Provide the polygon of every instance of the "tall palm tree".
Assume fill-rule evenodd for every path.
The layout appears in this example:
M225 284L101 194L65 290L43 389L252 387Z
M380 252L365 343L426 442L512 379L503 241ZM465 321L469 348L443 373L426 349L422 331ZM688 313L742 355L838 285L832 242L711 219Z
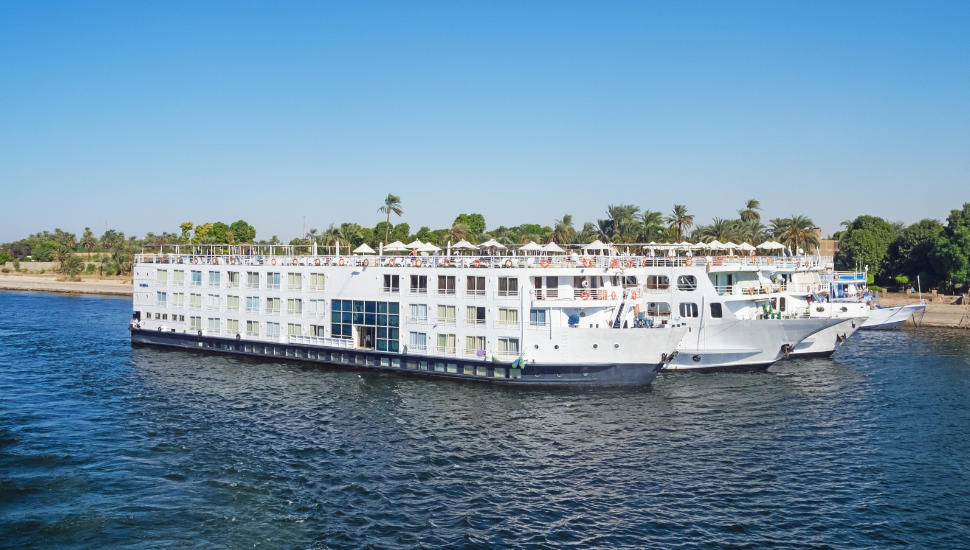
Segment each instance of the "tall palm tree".
M591 222L585 222L583 228L576 235L574 239L577 244L587 244L593 241L596 237L598 231L596 225Z
M801 247L806 250L811 246L818 246L818 238L814 230L814 223L810 218L800 215L794 215L789 218L772 220L772 224L775 226L774 231L780 242L787 246L796 248Z
M564 214L563 218L555 221L555 226L553 230L552 237L553 242L561 244L566 244L574 242L576 236L576 232L573 226L573 217L569 214Z
M462 240L465 240L467 236L471 233L471 229L467 224L459 223L455 223L450 229L449 238L452 243L456 243Z
M683 234L685 230L690 229L693 225L694 215L687 215L687 207L684 205L675 205L670 215L665 218L665 221L671 229L676 229L677 241L680 242L683 240Z
M750 221L760 221L760 214L757 212L761 209L759 200L751 199L746 201L743 209L738 211L740 220L745 222Z
M638 219L639 225L638 229L639 231L638 240L645 242L650 242L663 238L664 222L662 213L645 209Z
M608 218L605 221L609 222L609 228L607 232L609 240L619 241L624 232L622 226L636 223L635 219L641 208L634 205L609 205L607 211Z
M738 238L742 241L754 245L761 244L767 240L766 232L767 228L758 220L741 221L737 225Z
M98 242L90 228L86 227L81 240L81 245L88 253L96 246Z
M403 213L401 198L392 194L388 194L382 207L378 209L378 213L385 213L387 216L387 223L385 227L385 239L384 244L388 244L388 239L390 224L389 220L392 213L401 216Z

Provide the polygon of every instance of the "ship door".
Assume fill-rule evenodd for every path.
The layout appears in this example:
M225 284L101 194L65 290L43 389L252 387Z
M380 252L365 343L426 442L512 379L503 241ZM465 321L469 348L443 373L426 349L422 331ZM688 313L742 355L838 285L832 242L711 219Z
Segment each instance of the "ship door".
M374 349L375 345L375 327L359 326L355 326L356 332L356 346L360 349Z

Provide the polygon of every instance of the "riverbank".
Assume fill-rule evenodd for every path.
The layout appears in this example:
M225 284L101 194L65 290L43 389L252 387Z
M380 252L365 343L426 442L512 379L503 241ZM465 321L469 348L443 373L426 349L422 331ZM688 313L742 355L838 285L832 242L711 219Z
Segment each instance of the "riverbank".
M0 290L44 292L75 294L88 294L118 296L132 296L133 292L130 279L87 279L83 278L79 281L60 281L55 277L50 277L30 275L0 275Z

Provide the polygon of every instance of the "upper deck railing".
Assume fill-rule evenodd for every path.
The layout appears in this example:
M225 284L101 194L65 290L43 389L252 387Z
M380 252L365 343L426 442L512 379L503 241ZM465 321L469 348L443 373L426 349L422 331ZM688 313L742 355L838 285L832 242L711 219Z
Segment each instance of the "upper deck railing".
M343 267L350 269L373 267L396 268L439 268L503 269L508 268L563 269L608 268L625 269L641 268L704 267L710 270L726 270L748 268L790 270L807 269L815 270L831 268L832 256L779 257L773 256L541 256L440 256L360 255L351 256L321 255L209 254L141 253L135 255L135 264L169 264L190 266L209 265L286 267L291 266Z

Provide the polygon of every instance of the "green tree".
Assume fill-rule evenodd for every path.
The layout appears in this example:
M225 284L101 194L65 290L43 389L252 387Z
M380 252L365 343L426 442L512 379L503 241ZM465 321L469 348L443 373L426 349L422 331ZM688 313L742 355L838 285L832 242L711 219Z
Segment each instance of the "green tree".
M738 211L740 220L744 222L755 221L760 221L760 215L758 211L761 210L760 203L757 199L751 199L746 201L743 209Z
M33 261L44 262L52 261L52 257L58 246L52 242L45 242L31 248L31 257Z
M869 267L869 272L876 276L882 276L886 270L889 246L896 238L895 230L891 224L884 219L873 216L863 215L855 219L846 231L847 235L842 240L839 251L835 257L836 268L842 270Z
M694 215L688 215L686 205L675 205L670 215L665 218L665 221L671 229L676 231L677 242L682 242L684 232L693 226Z
M789 218L771 220L774 227L773 231L779 242L795 250L800 247L807 252L813 247L817 247L819 243L815 228L814 223L810 218L800 215L794 215Z
M222 222L214 222L211 227L211 234L214 238L216 243L223 244L227 244L229 243L227 234L231 231L229 226Z
M98 242L93 233L89 227L85 227L85 229L80 242L85 251L89 252L96 246Z
M970 283L970 203L964 203L962 210L952 210L947 219L947 224L943 232L937 239L932 251L928 255L931 263L941 279L947 281L951 284L960 285Z
M77 279L78 276L84 268L84 261L79 257L73 254L69 254L62 264L62 271L73 279Z
M6 252L0 252L0 267L5 267L6 263L14 261L14 260L13 256Z
M427 243L433 238L433 234L431 229L427 226L422 226L414 237L419 241Z
M192 244L202 244L203 239L212 231L213 224L208 222L203 224L197 225L195 227L194 234L192 240Z
M564 214L563 218L555 221L555 224L553 229L552 240L559 244L566 244L573 243L575 240L576 232L573 226L573 217L569 214Z
M889 247L889 271L894 275L907 277L911 281L915 281L918 275L925 285L929 286L937 284L940 280L930 260L929 255L943 231L943 226L939 221L931 219L924 219L917 223L905 228Z
M390 241L400 241L406 244L411 242L410 228L408 223L404 222L396 225L391 229L390 236Z
M453 226L456 224L461 224L467 227L470 234L479 235L483 235L486 231L486 223L483 215L475 213L470 214L459 214L453 222Z
M195 226L192 222L184 222L179 225L181 232L181 242L184 244L188 244L191 239L191 232Z
M385 237L384 242L387 244L388 233L390 225L390 215L393 213L399 216L403 214L402 202L400 197L389 193L384 202L384 205L378 209L378 213L384 213L387 215L385 231Z
M239 220L229 225L232 232L236 243L255 243L256 235L256 229L243 220Z

